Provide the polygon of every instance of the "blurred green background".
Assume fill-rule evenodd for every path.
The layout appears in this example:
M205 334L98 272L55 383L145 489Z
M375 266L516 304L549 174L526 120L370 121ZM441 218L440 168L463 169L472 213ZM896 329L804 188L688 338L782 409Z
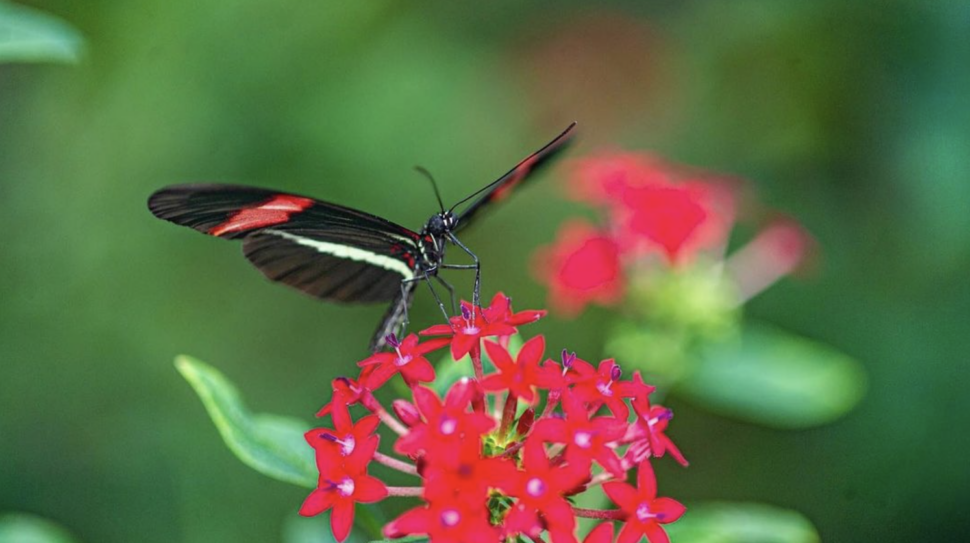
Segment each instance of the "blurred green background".
M573 157L605 147L658 150L669 158L747 177L764 203L797 217L818 237L823 257L814 275L777 286L748 305L748 314L840 348L863 362L870 377L868 396L856 411L834 424L809 431L785 432L732 422L674 401L677 418L670 431L692 463L688 470L662 462L658 475L663 493L687 501L705 499L756 500L798 510L813 520L825 541L961 540L970 530L964 508L970 504L968 358L970 351L970 2L761 1L491 2L89 1L22 1L68 22L85 35L86 53L77 65L0 64L0 511L31 512L58 522L85 542L276 541L306 491L266 478L243 465L225 448L194 393L171 366L174 355L185 352L211 363L239 385L252 409L310 418L328 396L330 378L353 370L384 307L328 306L264 281L232 246L156 220L145 208L146 196L163 185L194 180L222 180L276 187L359 207L416 229L437 208L427 182L410 169L418 163L435 173L447 203L480 188L576 119L580 138ZM553 169L463 237L484 260L484 293L504 289L521 309L543 306L545 294L529 275L530 253L552 239L561 220L582 210L558 198L564 170ZM574 322L549 319L533 330L592 359L599 355L606 313L595 309ZM413 317L418 326L437 321L433 305L421 294Z

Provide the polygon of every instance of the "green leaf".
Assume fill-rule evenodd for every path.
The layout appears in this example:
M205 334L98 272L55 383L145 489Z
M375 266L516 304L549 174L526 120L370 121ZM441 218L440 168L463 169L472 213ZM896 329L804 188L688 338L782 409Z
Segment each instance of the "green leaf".
M10 513L0 515L0 543L74 543L77 541L66 530L49 520L33 515L21 513Z
M79 59L83 45L83 40L79 32L58 18L37 11L0 0L0 62L61 62L74 63Z
M709 502L696 505L688 505L688 509L684 516L676 522L664 526L672 541L679 543L818 543L820 538L812 523L798 512L758 503Z
M176 367L195 390L230 450L247 465L264 474L277 479L309 488L315 488L317 479L313 451L306 443L302 435L310 428L298 420L280 416L262 414L252 415L243 404L235 387L220 373L212 367L186 356L178 356L175 361Z
M786 429L810 427L830 422L853 409L863 396L866 388L865 373L857 361L830 347L773 328L760 326L746 328L739 337L732 340L709 344L703 351L692 371L677 384L676 391L713 412L764 425Z

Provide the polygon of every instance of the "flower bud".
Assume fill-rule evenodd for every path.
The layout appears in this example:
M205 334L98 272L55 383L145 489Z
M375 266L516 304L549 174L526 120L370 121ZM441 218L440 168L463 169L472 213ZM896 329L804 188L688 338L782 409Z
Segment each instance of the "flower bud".
M521 436L525 436L530 432L535 420L535 409L530 407L519 418L516 428L516 432Z
M400 421L407 427L412 427L419 423L421 419L420 414L414 404L402 399L395 399L392 404L392 410Z

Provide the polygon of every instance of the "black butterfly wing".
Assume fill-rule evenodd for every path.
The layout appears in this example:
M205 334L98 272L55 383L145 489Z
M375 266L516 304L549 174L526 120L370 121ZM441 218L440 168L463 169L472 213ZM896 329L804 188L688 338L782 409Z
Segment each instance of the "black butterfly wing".
M484 193L458 214L458 230L466 226L474 216L490 203L504 199L517 187L533 173L546 164L560 152L565 149L571 140L576 123L574 121L559 135L540 149L527 157L505 174L484 189Z
M415 277L416 261L420 253L418 234L387 220L356 210L302 196L237 185L196 184L167 187L154 193L149 200L149 209L158 217L218 237L243 240L244 255L269 279L286 284L317 298L341 302L375 302L396 300L400 294L401 281Z

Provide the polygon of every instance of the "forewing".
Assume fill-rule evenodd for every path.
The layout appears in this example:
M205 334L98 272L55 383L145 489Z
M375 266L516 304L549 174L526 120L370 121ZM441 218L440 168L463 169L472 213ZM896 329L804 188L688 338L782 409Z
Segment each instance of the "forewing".
M153 194L149 200L149 208L158 217L214 236L234 239L243 238L244 255L270 279L289 285L317 298L346 302L371 302L392 300L398 295L401 281L414 276L418 234L384 219L356 210L302 196L246 186L205 184L167 187Z
M269 230L246 238L242 241L244 254L268 279L288 285L317 298L341 302L375 302L390 301L399 293L401 281L411 275L412 271L399 261L390 259L386 262L400 265L398 269L390 269L365 260L336 255L329 251L320 250L317 240L295 236L276 230ZM347 246L335 246L339 249L346 250ZM364 255L373 260L375 255Z
M512 169L497 180L489 185L486 191L458 214L458 229L465 227L476 214L489 204L503 199L507 196L533 173L546 164L561 151L565 149L571 140L576 123L574 122L559 135L540 149L524 159Z

